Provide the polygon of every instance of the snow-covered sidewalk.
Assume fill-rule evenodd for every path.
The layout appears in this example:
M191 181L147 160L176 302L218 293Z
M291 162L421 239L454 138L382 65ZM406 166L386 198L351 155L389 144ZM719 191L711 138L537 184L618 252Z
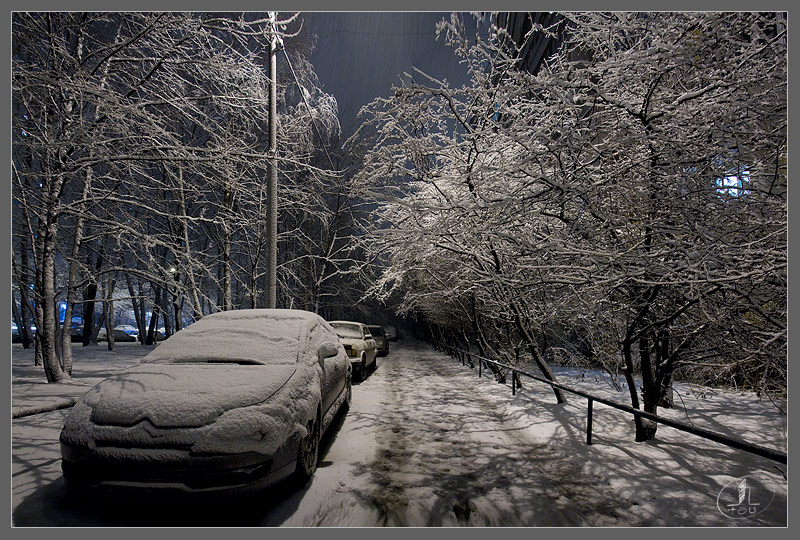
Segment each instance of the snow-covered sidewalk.
M501 385L420 342L405 340L394 344L388 357L378 359L378 369L365 381L354 386L353 408L324 438L319 471L305 488L269 494L233 508L114 508L107 505L79 504L64 495L57 438L66 409L13 420L12 490L13 518L16 526L214 525L274 526L783 526L787 523L785 466L665 427L659 428L657 441L634 443L632 419L623 413L595 403L593 446L585 445L586 401L573 397L568 405L556 405L551 390L524 378L525 387L512 396L509 385ZM707 391L702 396L678 385L682 407L666 414L773 448L786 449L785 421L770 404L757 401L753 396ZM13 408L80 395L98 380L137 362L149 349L132 344L112 354L102 348L75 348L75 383L48 386L28 351L13 348ZM730 519L717 507L730 490L725 486L747 476L752 502L760 513L747 519ZM579 372L561 371L562 382L625 402L625 395Z
M34 366L34 348L25 350L19 344L12 346L12 412L29 410L59 403L72 398L78 398L103 379L119 371L138 363L141 358L152 350L152 346L144 347L135 343L116 343L116 351L109 351L105 343L96 346L86 347L74 346L75 367L72 380L64 384L46 384L42 366Z

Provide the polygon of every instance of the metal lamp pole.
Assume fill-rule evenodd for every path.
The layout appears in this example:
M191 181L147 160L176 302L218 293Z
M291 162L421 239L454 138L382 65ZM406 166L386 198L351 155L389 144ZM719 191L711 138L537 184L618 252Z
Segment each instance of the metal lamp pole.
M267 188L267 242L266 303L266 308L275 308L277 293L276 279L277 259L277 178L278 174L276 153L277 149L276 124L277 110L276 99L277 71L276 64L277 44L276 13L270 11L269 16L271 23L270 30L269 53L270 82L269 95L269 154Z

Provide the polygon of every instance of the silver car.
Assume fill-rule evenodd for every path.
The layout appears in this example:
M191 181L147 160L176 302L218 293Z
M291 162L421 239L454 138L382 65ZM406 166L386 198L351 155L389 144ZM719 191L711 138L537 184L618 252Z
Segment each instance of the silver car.
M335 330L349 357L352 364L352 369L358 379L362 381L366 379L368 373L376 367L377 345L366 325L360 322L346 321L331 321L331 325Z

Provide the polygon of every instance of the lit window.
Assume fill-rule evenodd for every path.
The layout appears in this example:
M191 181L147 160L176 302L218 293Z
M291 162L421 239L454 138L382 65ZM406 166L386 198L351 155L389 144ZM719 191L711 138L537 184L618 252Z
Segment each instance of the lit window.
M746 187L750 181L749 171L743 170L731 175L716 180L717 189L718 193L734 197L738 197L743 195L747 195L749 191Z

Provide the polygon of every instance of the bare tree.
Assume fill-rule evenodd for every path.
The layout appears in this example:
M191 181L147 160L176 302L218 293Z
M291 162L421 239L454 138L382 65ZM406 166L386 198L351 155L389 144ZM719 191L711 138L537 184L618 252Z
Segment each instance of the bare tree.
M266 91L269 81L261 64L262 52L276 28L258 14L124 13L96 14L54 13L14 13L13 32L14 167L14 197L20 212L20 233L30 230L36 279L34 288L37 336L49 382L66 380L71 370L69 331L71 312L59 343L58 301L63 297L72 311L79 288L123 271L137 309L142 339L149 331L144 322L145 307L156 306L163 291L171 291L175 331L181 327L185 301L194 319L215 308L211 290L216 288L210 231L223 230L224 244L235 245L243 235L245 207L263 202L261 183L267 158L263 137L268 113ZM282 123L282 149L277 158L291 172L309 167L309 117L335 124L335 111L321 93L313 90L323 107L285 105ZM85 265L90 239L96 237L114 237L104 258L125 264ZM232 307L233 263L228 259L222 277L225 307ZM57 264L63 259L70 268L65 275ZM288 15L278 26L284 28L296 17ZM109 302L115 296L113 288L105 293ZM215 188L223 185L221 202ZM235 205L235 196L246 204Z
M369 125L378 134L363 175L381 179L374 188L386 202L375 236L391 260L375 294L402 293L402 309L436 313L445 326L458 326L453 299L475 298L480 309L472 318L511 322L546 376L545 350L551 340L579 332L587 342L614 346L622 359L632 405L650 412L669 402L669 388L675 368L713 359L744 384L785 389L786 207L786 35L780 14L726 13L585 13L564 15L565 45L535 74L519 72L519 50L506 46L502 30L471 45L464 37L457 17L442 24L471 73L472 84L457 89L418 72L390 98L374 101ZM655 426L637 417L637 440L654 437ZM553 329L567 325L574 330L558 336ZM641 400L634 372L641 371ZM529 38L551 30L534 27ZM708 351L728 342L713 356Z

